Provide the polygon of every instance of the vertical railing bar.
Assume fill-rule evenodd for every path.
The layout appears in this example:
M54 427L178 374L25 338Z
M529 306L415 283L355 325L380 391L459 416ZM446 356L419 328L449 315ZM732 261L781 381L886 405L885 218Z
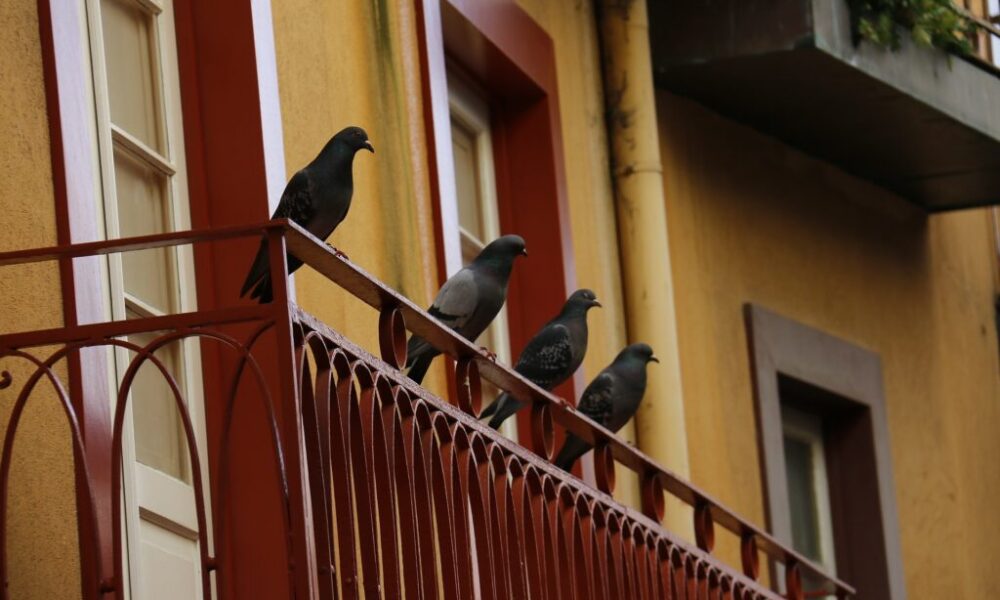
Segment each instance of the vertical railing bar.
M480 446L481 440L474 434L469 437L469 448L465 463L466 481L466 491L471 512L480 580L480 587L484 600L498 600L503 597L499 595L493 548L489 502L489 467L484 448Z
M450 466L449 458L451 454L447 441L450 437L447 420L441 413L436 413L432 418L432 429L425 434L429 449L427 453L431 478L438 544L441 553L440 566L445 600L457 600L463 596L459 572L458 552L460 552L452 512L453 499L450 479L446 473Z
M400 531L405 533L401 540L402 544L403 568L406 593L413 597L422 597L423 584L420 569L419 544L416 538L418 528L412 467L413 451L407 446L413 445L415 436L412 431L414 424L412 418L397 413L397 427L398 435L395 454L396 483L400 502L398 508L401 524Z
M354 497L351 473L351 447L348 430L354 389L354 373L350 358L340 350L335 350L331 359L337 378L335 388L335 402L331 402L329 416L330 446L329 460L333 501L336 508L333 512L337 523L337 569L342 597L354 599L360 598L360 573L355 549L358 538L354 516Z
M514 483L514 478L519 477L523 480L523 475L511 472L511 462L510 457L503 457L507 463L505 467L505 475L502 479L501 488L498 492L504 495L505 512L504 521L507 552L507 566L511 588L511 597L516 600L527 600L529 596L529 581L526 571L526 555L523 534L519 526L520 518L516 503L522 498L515 498Z
M505 535L505 528L503 522L507 508L504 504L505 496L502 492L506 486L502 452L497 457L491 450L497 447L491 444L485 444L482 468L481 472L485 471L481 479L484 497L486 499L487 515L490 531L490 542L498 597L503 598L511 598L510 566L508 561L507 546L508 541Z
M305 356L307 346L302 339L296 339L296 360L298 366L303 430L308 469L309 491L313 508L313 534L316 544L318 571L317 575L320 599L334 598L331 539L332 526L328 519L328 483L324 469L320 436L320 423L322 422L313 389L309 363ZM317 380L323 377L323 365L317 364Z
M430 506L431 494L428 483L428 474L425 468L426 463L423 454L423 429L430 426L429 414L425 405L420 401L416 401L413 407L414 411L409 417L411 424L407 431L410 437L406 447L409 456L408 463L412 475L414 511L417 520L414 532L417 540L421 585L425 598L438 598L438 584L435 570L436 558L434 552L432 521L432 511Z
M356 521L359 544L357 550L351 547L350 552L361 551L361 582L365 597L381 593L376 523L374 513L374 490L368 466L369 462L369 449L365 443L363 422L365 414L361 407L371 401L371 397L374 393L374 382L368 367L356 362L354 368L354 375L360 389L358 395L350 394L349 408L346 415L349 420L345 430L351 450L349 455L355 503L353 508Z
M470 529L469 506L465 480L463 449L458 438L466 436L464 430L455 425L450 427L448 440L444 454L445 464L443 469L448 479L447 485L452 499L450 504L451 520L456 533L457 551L456 557L459 561L458 575L464 598L473 598L475 593L475 585L473 568L474 554Z
M269 273L273 297L276 342L279 358L277 366L281 406L280 412L285 444L285 464L291 513L292 537L288 541L290 553L289 558L290 590L294 597L305 599L313 598L317 590L315 545L309 524L312 517L306 482L308 477L298 393L299 389L293 363L294 345L289 295L286 244L286 234L284 229L269 229L266 233L269 263Z

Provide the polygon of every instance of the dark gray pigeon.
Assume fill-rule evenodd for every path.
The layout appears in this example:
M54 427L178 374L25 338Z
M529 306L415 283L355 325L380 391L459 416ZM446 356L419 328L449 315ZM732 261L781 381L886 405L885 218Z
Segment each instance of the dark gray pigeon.
M588 331L586 316L589 309L601 306L590 289L581 289L573 293L564 304L559 314L540 329L538 333L529 341L520 355L514 370L543 389L550 391L571 377L583 361L587 349ZM494 416L488 424L495 429L521 408L522 404L505 391L489 406L482 413L481 417Z
M646 367L649 361L659 362L649 345L641 343L626 346L609 365L586 387L576 410L611 431L616 432L635 414L642 400L647 384ZM569 472L577 459L592 448L588 443L570 433L555 460L555 465Z
M505 235L488 244L473 261L446 281L429 309L428 313L466 339L472 341L479 337L497 315L506 300L509 277L515 260L518 256L527 255L524 239L516 235ZM438 350L419 336L414 335L409 339L407 351L407 375L417 383L421 382L434 358L439 354Z
M374 153L374 149L365 131L358 127L347 127L332 137L313 161L293 175L286 186L272 219L287 218L301 226L321 240L328 238L345 217L350 207L353 191L352 162L357 151L364 149ZM272 293L266 240L262 239L257 253L240 293L241 298L250 292L250 297L264 303L272 301ZM292 273L303 264L296 257L288 256L288 272Z

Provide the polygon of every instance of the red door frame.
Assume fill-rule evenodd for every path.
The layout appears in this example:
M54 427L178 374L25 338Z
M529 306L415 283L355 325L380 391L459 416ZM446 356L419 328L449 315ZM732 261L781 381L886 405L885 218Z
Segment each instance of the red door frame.
M65 244L98 240L101 235L95 192L99 187L93 172L96 143L89 128L95 117L86 108L90 106L87 55L88 41L82 38L79 24L87 20L81 4L74 2L59 3L58 10L53 11L49 0L38 0L37 5L45 87L58 243ZM70 394L80 425L94 490L98 532L86 531L86 521L78 518L79 528L82 596L88 600L96 597L93 591L97 589L95 561L82 543L98 534L102 551L101 564L113 563L111 539L100 535L111 531L111 505L110 490L112 486L111 453L112 426L108 400L111 392L104 376L83 378L83 373L106 373L104 351L84 351L67 359ZM96 258L59 261L64 325L85 324L105 320L100 263ZM77 469L77 509L82 514L82 476Z
M267 221L282 192L286 179L269 0L240 3L175 0L178 52L193 228L207 228ZM226 515L228 536L226 540L215 540L215 547L225 549L219 566L230 574L219 592L221 598L283 598L289 596L286 544L280 518L262 519L261 515L280 515L283 508L279 495L265 491L279 489L272 465L274 458L264 441L269 435L266 418L259 412L237 409L233 416L230 459L229 502L219 510ZM203 246L195 249L199 308L213 308L233 304L257 241L243 240L220 247ZM203 345L202 356L206 397L226 398L228 384L218 374L232 372L234 358L213 346ZM205 402L211 473L215 475L223 418L222 402ZM253 351L272 385L280 381L277 365L283 358L277 345L259 344ZM255 390L243 387L239 398L243 406L258 406ZM282 394L272 388L275 399Z
M520 233L526 240L530 256L514 270L508 304L512 348L519 350L558 309L576 285L564 165L554 45L549 35L513 0L423 0L418 2L427 132L435 206L436 235L441 242L438 260L442 281L455 251L447 246L458 220L454 212L454 171L450 142L450 125L445 55L462 66L487 92L493 121L494 159L502 231ZM555 391L572 401L582 382L580 373ZM530 416L523 411L518 417L519 431L529 432Z
M174 0L192 224L194 229L266 221L286 180L269 0L229 3ZM50 137L58 239L60 245L98 240L102 234L95 194L99 188L92 167L97 162L90 94L89 43L79 24L87 22L83 3L37 0ZM252 564L241 576L229 576L221 597L285 597L289 592L285 539L279 523L272 527L260 522L260 514L279 514L280 502L259 490L272 488L266 461L274 460L254 438L266 439L262 420L237 410L232 427L244 435L234 440L232 497L241 499L225 508L233 525L242 521L256 526L234 527L224 568ZM103 565L111 565L111 465L109 394L103 350L68 362L71 394L84 437L96 504ZM232 304L256 241L226 246L226 253L203 245L195 248L199 309ZM76 259L59 265L66 326L105 320L100 263L94 259ZM221 375L229 363L214 346L204 345L202 355L206 398L223 398ZM98 598L94 558L81 548L82 595L88 600ZM210 470L214 473L217 453L211 446L220 428L220 411L206 404ZM277 364L276 349L263 347L255 353L263 366ZM277 373L268 373L270 381L278 381ZM90 538L81 530L80 541Z

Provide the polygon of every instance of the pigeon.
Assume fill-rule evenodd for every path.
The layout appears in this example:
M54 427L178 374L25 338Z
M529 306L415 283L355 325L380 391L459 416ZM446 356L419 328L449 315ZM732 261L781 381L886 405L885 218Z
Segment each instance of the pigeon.
M353 193L353 178L352 167L355 154L362 149L375 152L366 132L358 127L347 127L332 137L313 161L293 175L286 186L272 219L287 218L301 226L320 239L329 237L346 216L350 206ZM272 295L266 239L262 239L258 251L240 292L241 298L250 292L250 297L264 303L272 301ZM303 262L292 256L288 256L288 272L292 273L301 266Z
M610 431L616 432L635 414L642 400L647 384L646 367L650 361L659 362L649 345L642 343L626 346L617 356L611 364L599 373L584 391L576 410ZM591 448L589 444L570 432L554 463L568 472L576 460Z
M473 261L446 281L427 312L470 342L479 337L497 315L506 299L509 278L516 257L527 254L524 239L516 235L505 235L488 244ZM440 352L424 339L414 334L409 340L407 351L407 375L417 383L421 382L433 360Z
M582 363L587 349L588 335L586 316L589 309L601 306L592 290L580 289L571 294L558 315L546 324L527 344L521 353L514 370L543 389L551 390L568 379ZM510 416L519 410L523 405L508 393L504 392L482 412L481 417L493 416L488 425L496 429Z

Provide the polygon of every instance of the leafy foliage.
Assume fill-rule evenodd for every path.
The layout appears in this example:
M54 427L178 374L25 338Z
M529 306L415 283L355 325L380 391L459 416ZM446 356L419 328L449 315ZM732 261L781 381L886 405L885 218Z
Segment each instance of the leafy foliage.
M956 9L951 0L849 0L855 36L881 46L898 50L901 39L901 30L908 31L915 42L960 55L971 54L973 50L972 40L975 29L972 21Z

